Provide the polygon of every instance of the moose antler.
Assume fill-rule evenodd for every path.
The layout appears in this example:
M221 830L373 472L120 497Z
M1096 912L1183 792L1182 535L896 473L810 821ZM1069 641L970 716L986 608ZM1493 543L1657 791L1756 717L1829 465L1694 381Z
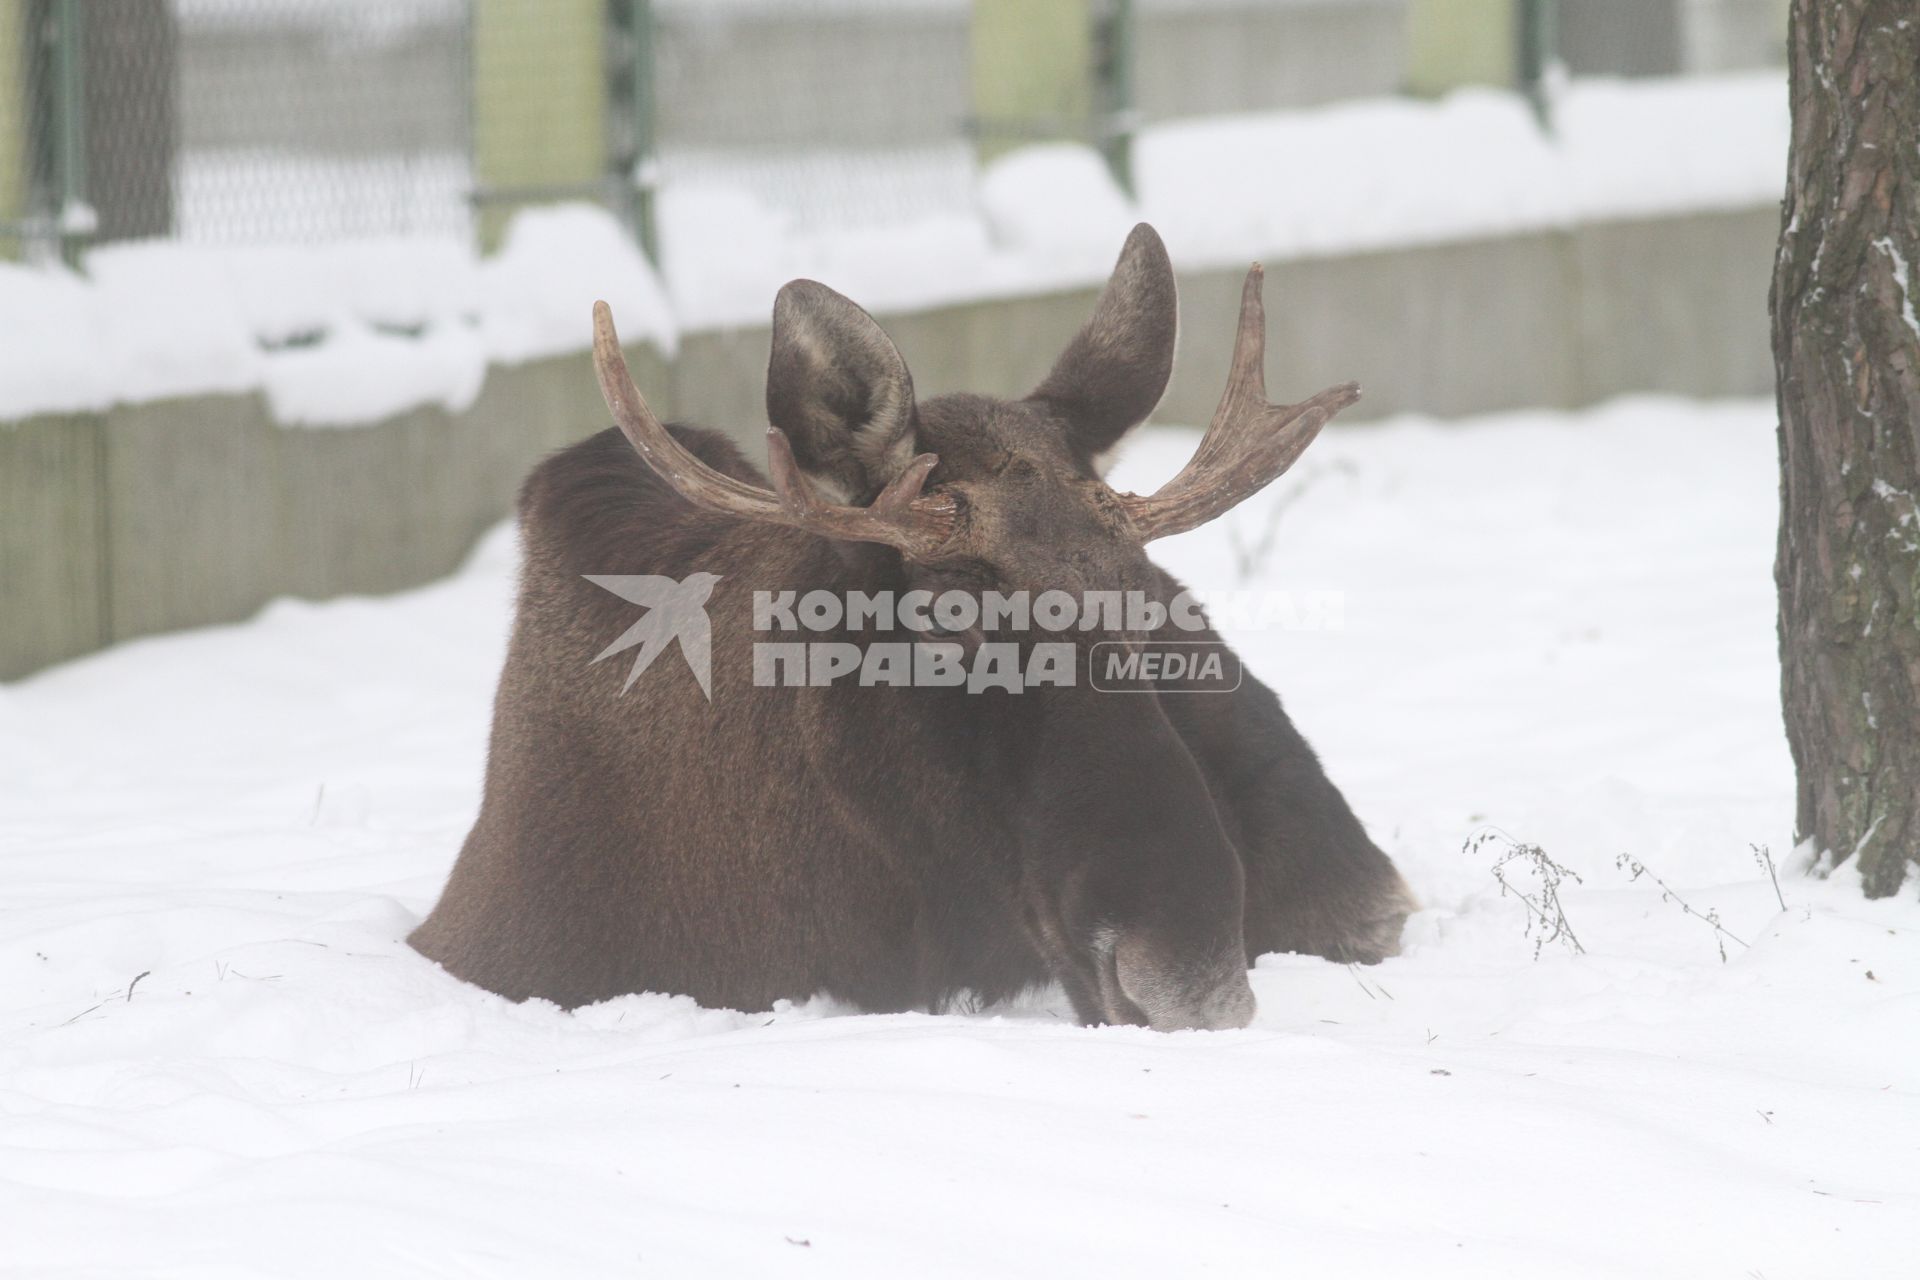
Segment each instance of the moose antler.
M1267 402L1264 379L1265 320L1262 295L1263 267L1255 263L1246 278L1228 383L1210 424L1191 460L1175 477L1150 496L1121 494L1120 502L1145 541L1185 532L1221 515L1277 478L1298 459L1329 419L1361 397L1358 385L1351 382L1327 389L1299 404L1278 407Z
M603 397L617 425L648 466L680 495L696 506L746 519L779 524L835 539L883 543L918 558L944 546L958 526L958 508L952 496L922 493L928 475L939 462L936 454L920 454L866 508L823 501L798 466L786 434L777 428L768 429L767 444L771 491L724 474L705 464L674 439L643 400L629 372L607 303L594 303L594 362Z

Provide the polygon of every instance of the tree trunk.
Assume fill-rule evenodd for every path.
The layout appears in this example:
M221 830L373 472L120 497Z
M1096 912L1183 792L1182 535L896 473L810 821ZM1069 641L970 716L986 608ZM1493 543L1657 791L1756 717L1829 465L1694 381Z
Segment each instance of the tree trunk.
M1920 460L1920 0L1793 0L1789 52L1793 128L1783 229L1772 285L1773 344L1778 380L1783 507L1776 565L1785 721L1798 775L1797 833L1833 863L1857 859L1868 896L1893 894L1920 853L1920 514L1915 464Z

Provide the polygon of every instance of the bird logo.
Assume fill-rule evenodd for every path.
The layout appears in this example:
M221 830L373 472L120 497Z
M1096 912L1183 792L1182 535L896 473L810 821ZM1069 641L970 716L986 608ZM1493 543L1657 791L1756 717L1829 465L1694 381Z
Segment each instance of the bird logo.
M711 626L704 607L720 575L698 571L681 580L655 575L583 575L587 580L629 602L645 608L649 611L591 660L595 663L638 645L638 653L622 687L623 694L674 640L706 697L711 702Z

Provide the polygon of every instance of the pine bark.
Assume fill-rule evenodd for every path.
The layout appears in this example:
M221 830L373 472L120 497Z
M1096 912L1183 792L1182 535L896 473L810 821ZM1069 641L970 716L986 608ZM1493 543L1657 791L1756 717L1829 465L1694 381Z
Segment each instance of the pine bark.
M1920 0L1793 0L1789 43L1792 132L1788 184L1772 291L1773 345L1778 381L1782 514L1776 564L1784 714L1798 777L1797 833L1834 864L1856 859L1869 897L1894 893L1920 855L1920 481L1915 474L1920 455Z

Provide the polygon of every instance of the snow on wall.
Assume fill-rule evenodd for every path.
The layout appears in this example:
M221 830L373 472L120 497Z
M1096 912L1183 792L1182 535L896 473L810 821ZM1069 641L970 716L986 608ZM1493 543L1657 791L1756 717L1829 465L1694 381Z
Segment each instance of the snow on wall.
M1309 111L1173 122L1144 130L1135 149L1137 200L1122 194L1091 149L1055 143L1005 155L978 175L972 211L824 230L805 228L716 169L660 193L664 283L606 213L586 205L527 210L513 224L501 252L483 261L456 240L384 239L295 248L215 248L160 241L105 246L85 256L84 273L0 265L0 420L206 392L262 390L280 422L319 425L367 423L424 403L462 409L477 395L487 367L585 348L591 299L607 298L627 338L674 350L678 333L764 322L777 288L792 277L818 277L883 313L1089 284L1103 280L1128 226L1142 217L1158 226L1182 267L1209 267L1545 229L1596 219L1751 206L1777 199L1783 185L1789 121L1783 78L1770 73L1673 81L1576 82L1561 90L1552 136L1538 129L1524 100L1512 93L1469 89L1438 102L1384 99Z
M1140 133L1133 153L1137 200L1128 200L1088 148L1055 143L1018 150L987 167L977 184L975 217L933 218L887 232L817 233L799 228L739 189L703 181L663 192L660 207L666 272L680 325L689 331L764 320L777 287L794 276L817 276L874 309L890 312L1104 280L1128 225L1143 218L1161 230L1176 263L1185 268L1226 266L1538 230L1603 219L1749 207L1776 202L1783 191L1790 122L1784 76L1768 72L1682 80L1580 81L1563 87L1554 106L1555 133L1543 134L1523 97L1476 88L1434 102L1383 98L1308 111L1197 119L1153 126Z
M114 403L218 392L264 391L280 422L331 426L374 421L417 405L438 404L457 411L472 404L490 362L515 362L583 347L591 301L604 297L615 307L626 337L672 350L677 340L663 289L650 267L608 213L586 205L530 210L514 221L500 253L480 261L459 241L392 238L316 246L220 248L155 241L110 245L87 254L84 273L0 265L0 329L8 338L0 364L0 417L103 409Z

